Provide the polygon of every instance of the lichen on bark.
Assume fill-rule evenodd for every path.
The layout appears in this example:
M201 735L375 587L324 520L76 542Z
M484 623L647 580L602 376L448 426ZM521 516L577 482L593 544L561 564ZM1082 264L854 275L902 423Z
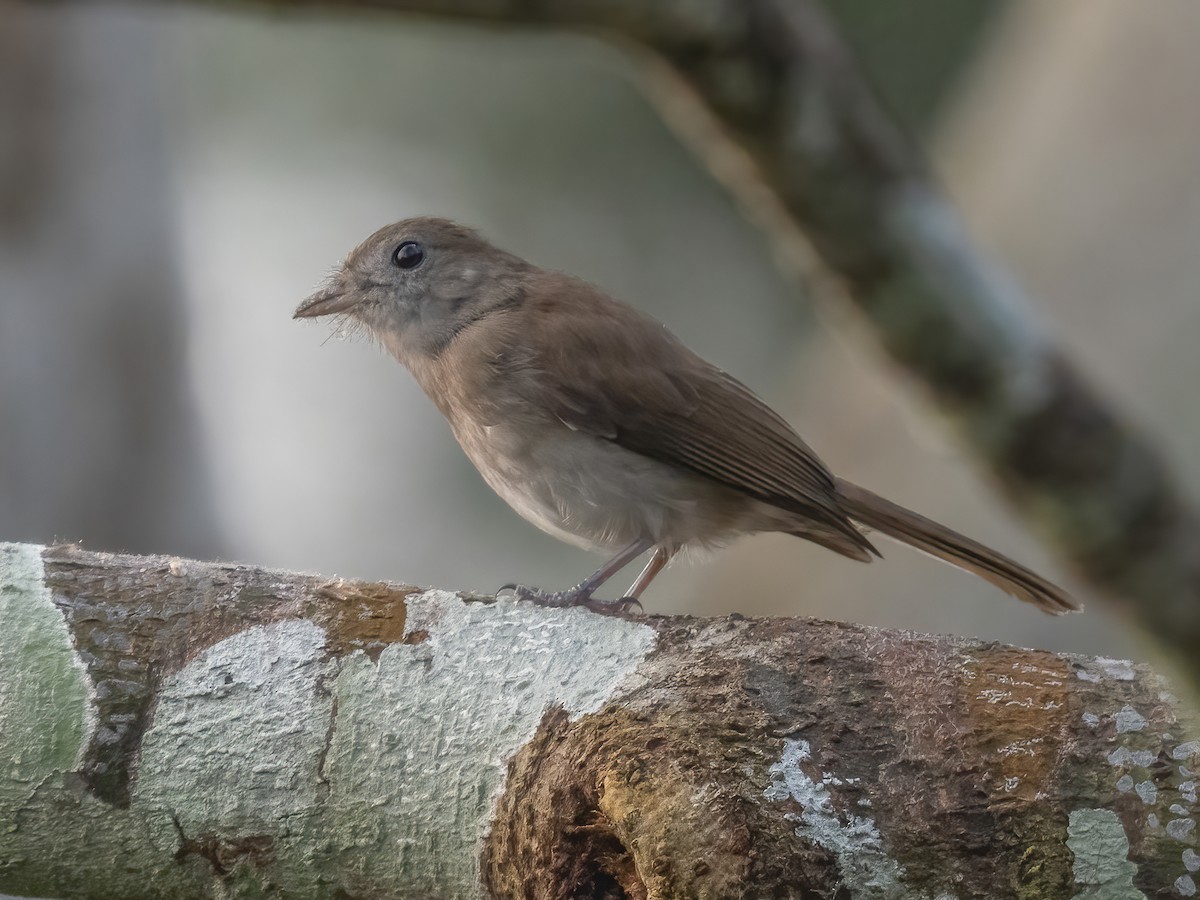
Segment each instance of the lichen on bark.
M1054 898L1116 890L1183 897L1194 879L1200 735L1156 674L1136 664L809 620L608 616L456 594L186 561L0 545L0 663L13 684L0 685L0 746L17 764L0 772L0 892L65 897L252 897L275 893L326 896L669 897ZM112 699L128 696L136 685L144 727L96 740L103 729L134 721ZM118 803L93 776L97 758L123 773L127 801ZM1121 865L1097 867L1096 848L1121 846Z

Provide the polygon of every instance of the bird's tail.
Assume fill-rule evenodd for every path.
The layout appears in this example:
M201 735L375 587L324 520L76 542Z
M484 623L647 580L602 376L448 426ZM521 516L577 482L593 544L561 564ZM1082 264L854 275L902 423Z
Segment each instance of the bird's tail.
M1060 588L1000 553L986 546L852 483L838 479L836 489L842 506L850 518L864 526L987 580L1004 591L1049 613L1058 615L1082 608Z

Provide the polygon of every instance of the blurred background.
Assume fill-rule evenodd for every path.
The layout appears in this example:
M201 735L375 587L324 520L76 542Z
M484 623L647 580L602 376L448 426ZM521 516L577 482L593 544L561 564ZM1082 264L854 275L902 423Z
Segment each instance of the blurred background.
M866 332L822 319L727 196L663 122L642 91L637 66L616 47L575 34L489 30L364 12L269 14L262 10L106 3L33 6L0 0L0 540L79 540L92 549L174 554L485 592L513 580L555 588L575 583L600 561L536 531L488 491L408 374L370 343L332 338L328 325L292 322L290 313L347 251L378 226L416 213L454 216L537 263L578 273L663 320L691 346L749 384L783 413L837 472L973 535L1090 597L1023 529L904 375L881 358ZM1010 271L1081 368L1161 445L1187 487L1200 495L1200 405L1194 401L1200 329L1200 118L1196 114L1198 6L1188 0L1160 0L1153 13L1120 0L841 2L829 3L890 107L926 147L973 234ZM756 536L698 564L673 566L645 597L649 612L804 614L1093 653L1145 656L1129 629L1094 601L1085 615L1052 620L968 576L889 544L885 560L866 567L789 537Z

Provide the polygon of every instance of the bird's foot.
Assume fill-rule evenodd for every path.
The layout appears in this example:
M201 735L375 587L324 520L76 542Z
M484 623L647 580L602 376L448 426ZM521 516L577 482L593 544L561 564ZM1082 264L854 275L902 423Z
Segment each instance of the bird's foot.
M626 597L615 600L608 600L592 597L592 590L584 584L563 591L549 592L536 588L518 584L505 584L497 593L508 591L514 594L518 599L551 608L567 608L583 606L597 612L628 612L635 606L641 609L641 604L636 598Z
M508 591L514 594L518 599L551 608L567 608L587 604L590 600L591 591L580 585L566 590L554 592L544 591L538 588L517 584L506 584L497 593Z
M644 614L645 610L639 599L632 596L627 596L610 601L597 601L605 604L605 609L610 609L624 613L630 613L636 608L637 611Z

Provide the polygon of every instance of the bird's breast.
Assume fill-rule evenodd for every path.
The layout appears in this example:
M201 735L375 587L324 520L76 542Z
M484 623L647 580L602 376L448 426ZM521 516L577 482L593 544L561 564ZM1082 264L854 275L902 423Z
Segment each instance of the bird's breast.
M591 550L613 550L642 538L673 547L718 543L737 530L745 500L706 479L629 451L610 441L571 429L557 420L527 418L519 421L488 424L464 419L453 423L456 437L489 486L524 518L557 538Z

